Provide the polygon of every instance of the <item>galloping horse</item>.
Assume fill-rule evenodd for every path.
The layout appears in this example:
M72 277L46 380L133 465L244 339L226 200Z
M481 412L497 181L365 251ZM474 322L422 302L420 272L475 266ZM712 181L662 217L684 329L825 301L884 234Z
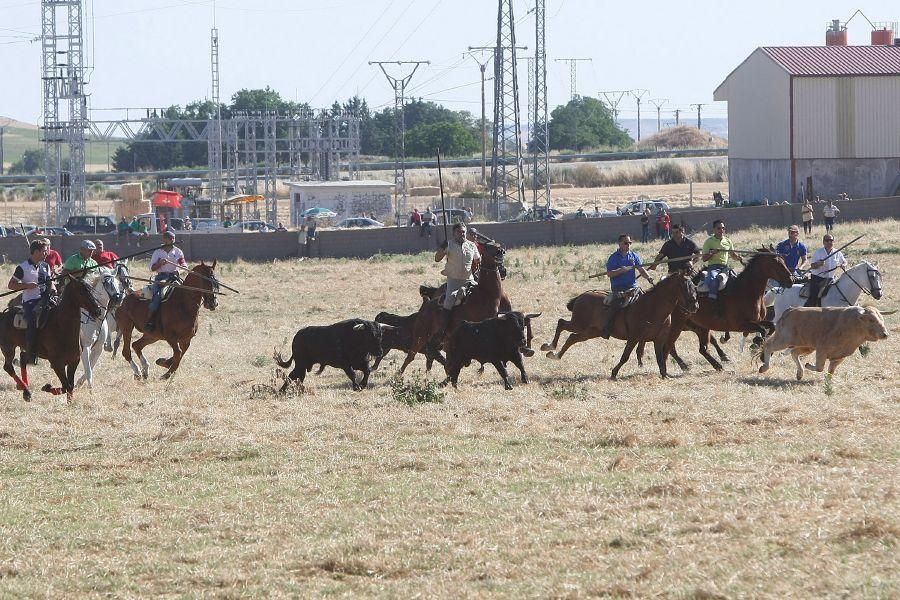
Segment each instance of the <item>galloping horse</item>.
M65 392L68 402L73 399L75 372L81 357L79 335L81 327L80 318L82 309L86 310L91 318L97 319L102 315L103 307L93 293L92 287L81 279L71 279L66 285L58 306L50 310L46 323L38 332L36 347L38 357L47 359L60 381L61 388L52 388L49 383L41 389L57 395ZM17 387L23 391L23 399L27 401L31 399L32 394L29 388L27 366L23 361L21 365L21 379L16 375L13 366L15 348L25 348L25 331L16 329L13 324L15 310L6 310L0 314L0 346L4 359L3 370L16 381Z
M689 313L696 311L698 307L696 288L688 274L677 272L662 279L654 288L643 294L629 306L618 313L611 327L611 336L627 342L620 361L612 370L611 377L614 381L620 369L625 363L636 345L649 341L653 341L661 377L667 377L665 347L674 313L680 309ZM559 360L573 344L600 336L606 322L609 308L605 303L607 291L587 291L569 301L566 306L572 313L572 320L559 319L552 343L541 345L541 351L547 351L547 358ZM563 330L572 332L558 353L553 352Z
M113 270L106 267L100 267L97 271L93 286L94 292L105 313L102 319L98 320L91 319L84 309L82 313L80 334L81 354L81 361L84 371L75 386L80 386L86 381L91 388L93 381L93 370L96 366L109 339L109 324L110 317L122 302L124 298L124 294L121 282Z
M452 311L450 324L444 334L448 334L463 320L477 322L498 315L503 295L501 279L499 269L505 250L498 244L485 242L478 284L461 306L455 307ZM409 352L399 372L402 374L415 357L441 329L441 305L437 299L423 302L413 330L413 342Z
M776 254L773 248L759 248L758 253L751 258L743 271L732 280L716 301L703 297L699 298L699 309L690 315L678 312L673 315L669 338L666 344L666 354L674 358L682 370L687 370L687 365L677 354L675 343L684 329L691 329L697 334L699 341L699 352L718 372L723 366L709 353L708 348L711 340L710 331L732 331L746 333L755 332L764 336L775 327L771 322L765 321L766 307L763 299L768 279L773 279L786 286L791 285L791 274L782 257Z
M168 369L161 377L166 380L174 374L197 331L201 304L211 311L216 309L218 302L216 296L220 287L214 272L217 260L209 266L202 262L189 272L182 285L176 286L167 300L161 304L157 312L156 325L153 331L143 331L148 316L149 302L143 301L133 294L128 296L116 313L118 329L125 339L121 355L131 364L136 379L148 379L149 363L141 352L145 346L163 339L171 346L174 355L168 359L157 359L156 364ZM143 333L142 337L131 344L131 337L133 328ZM140 368L130 355L133 347L141 363Z
M875 300L879 300L883 293L881 273L877 267L866 261L861 262L846 270L828 290L821 300L821 307L842 307L855 305L862 293L871 295ZM766 299L773 298L775 313L773 322L777 322L787 308L803 306L806 300L799 296L803 285L798 284L791 287L781 288L775 288L766 294Z

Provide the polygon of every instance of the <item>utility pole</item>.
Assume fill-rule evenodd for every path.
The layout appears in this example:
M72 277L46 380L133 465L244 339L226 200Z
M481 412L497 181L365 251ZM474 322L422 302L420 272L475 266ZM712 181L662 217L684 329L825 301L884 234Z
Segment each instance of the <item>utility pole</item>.
M569 62L570 68L570 79L571 99L574 100L578 97L577 91L576 69L578 61L592 61L592 58L560 58L554 60L557 62Z
M407 192L405 166L405 121L404 117L405 91L407 85L420 65L425 64L430 64L430 61L369 61L369 65L377 64L394 90L395 98L395 134L399 143L399 151L395 157L395 188L394 192L396 225L400 227L401 219L401 214L405 215L406 210ZM387 72L384 66L392 64L400 66L405 65L413 65L410 74L400 77L394 77Z
M669 101L666 99L650 99L649 102L655 106L657 110L657 132L661 131L661 108Z
M211 55L211 98L215 111L208 125L207 145L208 149L208 167L209 171L208 190L210 195L212 216L222 219L224 218L223 208L222 163L222 135L219 75L219 41L217 27L212 27L211 32ZM266 219L274 222L277 218L277 214L271 214L267 212ZM268 205L270 201L267 195L266 201Z
M701 107L706 105L704 104L696 103L698 104L691 104L692 107L696 107L697 111L697 128L701 130Z
M680 125L680 109L675 109L674 112L675 118L675 122L676 126Z
M628 92L629 91L622 91L616 90L614 91L601 91L600 93L605 99L613 114L615 124L618 125L618 106Z
M0 126L0 175L4 175L4 157L3 146L4 126Z
M641 107L641 103L643 96L649 93L649 91L645 89L639 89L635 90L631 90L630 94L635 98L637 106L637 141L640 142L641 138L641 115L640 111Z
M486 184L486 110L485 94L486 68L488 61L493 59L493 55L494 47L475 47L469 46L467 54L479 65L481 76L481 130L482 152L481 177L482 185ZM476 58L474 51L482 52L487 51L491 52L491 59L487 59L483 62Z

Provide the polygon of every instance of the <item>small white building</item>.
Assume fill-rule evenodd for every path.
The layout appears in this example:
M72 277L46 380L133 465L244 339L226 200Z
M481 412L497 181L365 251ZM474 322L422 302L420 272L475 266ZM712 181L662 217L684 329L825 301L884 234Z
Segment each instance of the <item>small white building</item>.
M814 47L759 47L726 78L714 92L715 101L728 101L729 181L730 199L734 202L758 202L765 198L775 201L795 201L810 194L833 198L844 192L859 198L900 194L900 46L818 46Z
M368 216L373 213L380 221L393 214L393 183L377 180L353 180L349 181L324 181L288 182L291 206L291 224L300 225L300 214L308 209L318 207L328 209L338 214L338 219L360 216Z

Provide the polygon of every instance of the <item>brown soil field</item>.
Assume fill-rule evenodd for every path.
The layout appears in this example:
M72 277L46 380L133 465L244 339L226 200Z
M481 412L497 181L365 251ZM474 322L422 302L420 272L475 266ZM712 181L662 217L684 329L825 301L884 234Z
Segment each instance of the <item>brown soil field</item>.
M608 379L624 342L594 340L575 346L560 363L538 355L525 361L532 382L505 392L496 373L468 368L440 402L409 405L394 400L388 383L403 357L391 353L364 392L353 393L344 374L334 369L308 377L305 394L274 395L279 373L271 359L274 347L285 351L298 327L388 311L405 314L418 308L417 285L439 282L439 267L427 254L366 259L221 263L217 275L243 293L221 298L218 311L202 310L198 333L173 382L161 382L155 365L148 383L136 382L122 357L104 356L95 373L94 390L79 390L73 405L39 392L26 404L7 377L0 381L0 595L15 597L183 596L576 597L895 597L900 594L898 468L900 315L885 316L892 337L845 361L830 384L815 373L796 383L790 358L777 356L768 374L758 375L749 355L727 344L732 361L718 374L696 353L696 337L686 333L678 344L692 370L661 381L655 366L627 364L616 383ZM507 256L510 275L504 284L516 308L538 312L535 345L548 341L569 297L601 285L586 275L599 271L613 248L607 245L513 250ZM847 251L852 264L864 257L883 268L885 295L877 304L883 311L900 306L900 222L838 225L838 241L866 232L865 242ZM734 235L741 248L781 239L783 232L760 229ZM30 373L37 386L52 380L45 361ZM157 344L146 351L150 362L170 352ZM422 377L423 359L416 359L406 381ZM647 258L656 244L635 248Z

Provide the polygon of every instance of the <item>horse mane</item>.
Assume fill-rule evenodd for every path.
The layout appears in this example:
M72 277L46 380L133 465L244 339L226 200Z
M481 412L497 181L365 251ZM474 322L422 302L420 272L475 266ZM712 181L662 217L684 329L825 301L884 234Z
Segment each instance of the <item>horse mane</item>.
M755 254L748 260L746 265L742 271L735 277L739 280L751 274L752 274L758 263L767 256L772 256L774 252L773 248L763 247L758 247L756 251L760 254Z

